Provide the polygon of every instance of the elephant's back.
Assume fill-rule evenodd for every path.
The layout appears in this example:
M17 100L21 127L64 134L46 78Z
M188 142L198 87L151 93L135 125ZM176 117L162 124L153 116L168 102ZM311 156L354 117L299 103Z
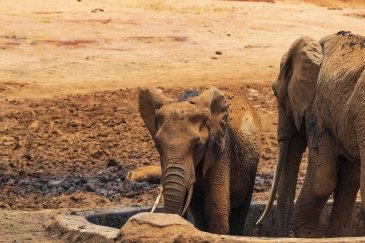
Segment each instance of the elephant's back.
M244 99L238 96L231 93L225 92L225 96L228 102L229 106L229 126L241 135L241 138L255 144L259 147L261 140L261 124L260 119L257 113L253 107Z
M232 154L233 158L236 158L235 165L238 168L242 166L246 167L248 171L255 172L260 157L261 139L261 128L259 116L251 105L245 100L236 95L228 93L224 93L229 105L229 119L228 123L230 140L229 143L231 147L229 150Z
M229 104L229 118L227 135L228 139L226 146L231 161L230 166L230 172L231 180L230 184L231 196L231 208L239 207L248 194L251 193L250 188L254 186L255 177L260 156L261 131L260 126L260 120L254 108L245 100L233 94L225 93L225 96Z
M344 149L349 156L355 159L358 157L358 153L356 143L356 133L353 124L354 111L358 110L360 106L365 105L358 103L358 99L357 90L363 90L364 84L359 83L360 76L364 73L365 67L365 37L359 35L355 35L349 32L340 32L326 37L321 40L324 56L318 80L316 102L319 113L319 118L325 129L330 129L334 135L338 138Z
M350 32L339 32L337 33L323 38L320 42L323 49L323 60L321 66L321 70L319 75L317 92L318 90L322 95L337 99L343 97L339 97L337 91L341 90L346 97L347 93L351 94L357 82L365 67L365 36L355 35ZM347 101L347 97L343 98Z

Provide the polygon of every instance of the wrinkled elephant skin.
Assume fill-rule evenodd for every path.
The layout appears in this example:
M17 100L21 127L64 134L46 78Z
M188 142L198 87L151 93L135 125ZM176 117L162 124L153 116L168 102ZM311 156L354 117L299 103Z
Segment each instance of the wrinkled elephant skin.
M341 31L336 34L325 37L318 41L308 37L302 37L295 41L282 59L279 76L273 84L273 89L278 102L279 120L278 126L279 156L271 194L267 208L269 208L278 193L278 219L281 229L281 233L284 237L290 233L292 219L292 229L297 237L347 236L351 235L356 195L360 186L363 205L365 201L365 37L355 35L349 32ZM307 147L309 152L308 167L304 184L296 203L293 207L299 165L302 155ZM325 233L318 230L318 218L324 205L332 193L334 193L334 203L331 220Z
M241 235L244 229L244 224L251 200L259 158L261 137L260 128L260 122L252 107L245 101L231 94L224 93L214 87L206 90L199 94L191 91L185 93L177 102L164 96L160 90L154 89L145 89L140 91L139 98L139 108L142 118L154 141L160 155L161 167L161 181L165 212L185 216L200 229L214 233Z

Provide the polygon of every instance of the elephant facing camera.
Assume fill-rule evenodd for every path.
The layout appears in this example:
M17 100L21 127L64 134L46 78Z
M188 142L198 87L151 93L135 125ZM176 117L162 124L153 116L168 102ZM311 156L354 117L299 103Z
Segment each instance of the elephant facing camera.
M250 205L260 153L260 144L261 140L260 123L258 116L253 109L247 102L232 94L224 93L216 88L212 87L200 93L193 91L185 93L177 102L167 97L158 89L144 89L139 92L139 110L142 118L153 139L160 156L161 180L161 192L158 198L162 195L164 199L164 212L184 216L198 228L212 233L223 234L242 235L246 216Z

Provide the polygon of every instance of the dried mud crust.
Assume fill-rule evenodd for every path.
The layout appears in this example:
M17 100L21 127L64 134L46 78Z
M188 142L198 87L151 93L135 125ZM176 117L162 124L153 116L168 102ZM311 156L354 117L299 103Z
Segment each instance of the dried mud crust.
M130 170L143 166L159 163L159 158L150 136L139 115L137 105L138 89L127 89L116 91L108 91L83 95L71 95L67 97L36 101L8 101L11 108L8 112L3 110L0 119L0 208L26 209L101 206L116 204L151 204L157 194L157 186L144 183L136 183L125 180L126 173ZM267 199L271 184L277 150L276 133L277 115L275 101L269 84L262 85L252 84L239 87L218 87L248 99L258 111L262 125L262 153L258 171L253 199L257 201L263 201ZM167 95L177 98L185 89L163 89ZM300 185L303 179L306 163L301 164Z

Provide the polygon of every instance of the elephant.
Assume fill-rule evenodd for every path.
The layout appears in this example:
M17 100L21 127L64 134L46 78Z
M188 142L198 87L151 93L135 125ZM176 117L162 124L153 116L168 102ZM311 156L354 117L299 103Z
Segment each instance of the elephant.
M260 144L261 140L260 121L257 114L247 102L232 94L224 93L214 86L198 94L193 92L183 95L183 99L176 101L167 97L159 89L141 89L139 95L139 111L160 155L161 173L161 184L164 201L163 209L165 213L177 214L185 217L199 229L218 234L225 234L242 235L246 216L250 205L260 153Z
M296 237L327 237L350 236L352 232L353 219L357 193L360 187L362 203L365 204L365 38L345 31L323 37L319 42L308 36L301 37L293 43L287 53L283 56L278 77L271 85L277 100L278 114L278 158L275 170L271 194L265 210L258 223L260 223L270 210L277 194L277 213L280 235L287 236L293 231ZM297 178L302 155L308 148L308 166L303 186L294 205ZM333 192L334 199L332 212L329 224L323 233L319 228L319 216L324 206Z

